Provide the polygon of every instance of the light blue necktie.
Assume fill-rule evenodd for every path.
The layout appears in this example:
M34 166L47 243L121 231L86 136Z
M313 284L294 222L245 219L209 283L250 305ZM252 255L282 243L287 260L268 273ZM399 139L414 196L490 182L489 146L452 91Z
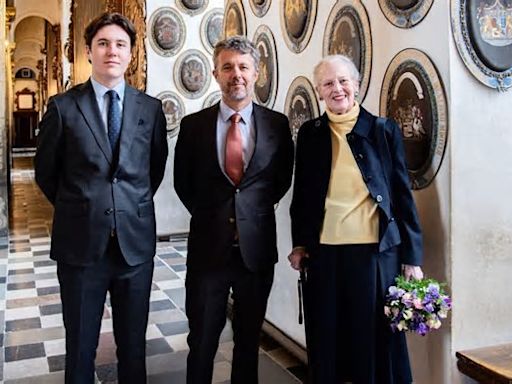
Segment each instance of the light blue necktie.
M112 151L114 154L116 149L119 138L121 127L121 113L119 104L118 99L118 95L115 90L110 90L106 93L109 97L109 101L108 118L107 117L108 125L108 136Z

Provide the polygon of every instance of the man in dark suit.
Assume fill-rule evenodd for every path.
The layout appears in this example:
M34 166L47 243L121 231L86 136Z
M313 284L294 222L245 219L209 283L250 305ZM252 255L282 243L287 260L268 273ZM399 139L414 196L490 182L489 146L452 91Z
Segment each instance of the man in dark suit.
M214 75L222 91L222 100L214 106L185 117L182 121L175 154L174 175L176 192L192 216L188 244L186 291L186 309L190 330L188 341L190 352L188 356L187 384L211 383L214 357L218 347L219 337L226 321L226 308L230 288L233 293L233 320L234 344L231 380L233 384L257 384L259 334L266 310L267 301L273 280L274 266L277 260L275 215L274 207L290 187L293 163L293 146L287 118L283 115L252 103L253 88L258 75L259 53L251 42L244 37L236 36L217 43L214 53Z
M127 85L124 78L136 37L135 30L130 21L120 14L107 13L93 20L86 29L85 36L88 59L92 65L92 75L88 81L50 99L47 110L40 124L39 143L35 160L35 180L54 207L54 214L50 257L57 261L57 270L61 291L64 323L66 330L66 383L94 383L94 362L107 290L112 304L114 333L117 347L119 383L146 383L145 340L156 238L153 197L163 177L167 155L166 124L160 101L146 95Z

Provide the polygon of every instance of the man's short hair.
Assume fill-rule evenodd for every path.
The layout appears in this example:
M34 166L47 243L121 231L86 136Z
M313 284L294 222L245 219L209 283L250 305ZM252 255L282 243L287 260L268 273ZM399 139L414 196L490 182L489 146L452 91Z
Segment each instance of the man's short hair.
M94 37L100 29L106 26L112 25L116 25L123 29L128 35L130 39L130 47L133 48L135 44L136 40L136 30L132 22L128 18L123 15L119 13L110 13L106 12L92 20L86 28L84 35L86 46L91 47L92 41Z
M214 69L217 65L217 59L221 52L225 50L230 50L238 52L242 54L250 54L253 59L256 70L259 64L260 58L259 52L255 46L250 40L243 36L236 35L225 39L218 42L215 46L213 55Z

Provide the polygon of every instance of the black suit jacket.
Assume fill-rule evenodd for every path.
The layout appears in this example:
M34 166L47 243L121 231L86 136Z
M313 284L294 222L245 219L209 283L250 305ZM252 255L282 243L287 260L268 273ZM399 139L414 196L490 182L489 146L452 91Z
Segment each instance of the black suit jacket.
M376 118L361 107L359 116L355 126L347 136L348 142L370 194L378 204L379 212L379 251L383 252L396 247L400 262L404 264L422 265L422 236L415 204L410 187L401 132L398 126L391 120L385 119L380 127L376 122ZM294 246L306 246L310 251L319 244L325 209L325 201L331 176L332 156L331 134L327 115L324 113L321 117L308 121L300 128L297 143L296 164L293 197L290 210L292 222L292 236Z
M189 269L205 269L221 265L227 261L237 229L242 257L247 267L253 271L260 270L273 265L277 261L276 232L274 206L283 196L290 187L293 163L293 146L287 117L282 114L254 104L253 112L256 135L255 150L243 177L238 187L234 187L220 168L217 154L216 127L219 104L183 118L175 151L174 176L174 186L179 197L192 216L190 226L187 261Z
M50 258L73 265L90 265L104 254L109 241L111 230L115 228L120 248L125 259L129 265L136 265L151 259L155 254L156 235L153 197L163 177L167 155L166 124L160 101L126 85L124 99L122 124L118 154L113 155L97 104L92 84L88 81L50 99L47 110L41 121L35 164L35 180L54 207L54 215Z

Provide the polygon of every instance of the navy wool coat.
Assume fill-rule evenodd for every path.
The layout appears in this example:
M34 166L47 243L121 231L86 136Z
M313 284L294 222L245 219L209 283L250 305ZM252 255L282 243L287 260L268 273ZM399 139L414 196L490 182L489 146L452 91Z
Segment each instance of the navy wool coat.
M378 205L379 217L379 252L386 255L395 254L401 264L422 265L422 239L418 216L410 187L401 132L398 126L392 120L379 118L379 124L377 118L361 107L359 116L355 125L351 132L347 134L347 140L370 194ZM293 197L290 211L292 222L292 237L294 246L305 246L307 251L314 257L314 249L318 246L324 217L325 205L332 165L332 153L331 134L327 115L325 113L318 118L308 121L300 129L297 141L295 175ZM393 282L396 275L395 264L386 262L379 265L381 282L383 291Z

